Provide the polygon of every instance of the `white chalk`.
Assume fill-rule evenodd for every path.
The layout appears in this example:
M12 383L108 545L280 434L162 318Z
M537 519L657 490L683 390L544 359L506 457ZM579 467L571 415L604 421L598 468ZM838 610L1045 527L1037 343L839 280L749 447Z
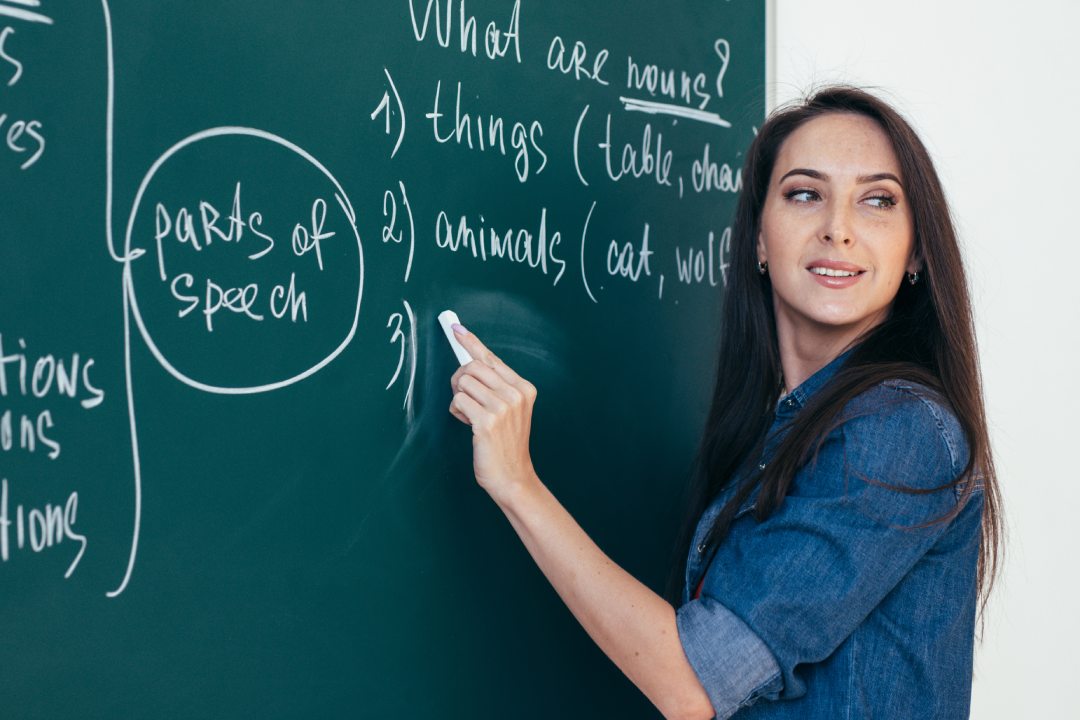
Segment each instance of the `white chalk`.
M439 322L460 364L464 365L473 360L473 359L464 347L459 343L451 326L456 323L460 324L458 317L454 311L450 310L446 310L438 315Z

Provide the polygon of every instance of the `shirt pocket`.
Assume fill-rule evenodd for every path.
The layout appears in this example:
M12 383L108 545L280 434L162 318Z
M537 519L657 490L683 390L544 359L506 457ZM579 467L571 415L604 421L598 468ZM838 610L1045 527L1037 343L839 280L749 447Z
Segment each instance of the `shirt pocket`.
M706 577L713 568L713 562L719 547L714 546L708 555L703 555L706 549L703 539L704 532L701 539L703 541L691 550L691 557L687 567L686 600L696 599L701 591ZM728 536L739 530L740 519L754 511L757 506L757 496L759 487L755 487L751 493L739 506L732 520L728 530ZM729 490L726 497L719 498L713 508L720 509L730 502L736 491ZM715 514L712 519L715 520Z

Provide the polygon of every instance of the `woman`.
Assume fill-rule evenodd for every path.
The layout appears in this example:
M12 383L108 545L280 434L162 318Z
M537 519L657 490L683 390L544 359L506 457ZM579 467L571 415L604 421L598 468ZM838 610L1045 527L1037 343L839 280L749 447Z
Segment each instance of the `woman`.
M831 87L769 117L749 149L732 238L732 274L724 304L717 380L699 454L678 602L672 605L610 561L559 504L534 473L527 448L535 389L458 325L458 338L476 360L454 372L450 413L473 428L475 478L503 510L540 568L595 642L668 718L968 717L976 601L985 603L998 555L1000 503L988 440L970 307L959 250L938 177L924 145L897 112L880 100L855 88Z

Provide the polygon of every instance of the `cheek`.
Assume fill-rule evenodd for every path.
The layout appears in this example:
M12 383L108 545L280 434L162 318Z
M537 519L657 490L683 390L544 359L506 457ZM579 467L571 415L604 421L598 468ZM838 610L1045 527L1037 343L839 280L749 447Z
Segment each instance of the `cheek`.
M797 223L792 223L780 213L771 213L762 219L761 231L759 245L771 263L780 263L781 259L789 255L795 244L794 239L798 230Z
M914 249L914 243L910 238L901 235L897 237L886 238L887 246L890 250L884 257L886 270L890 276L902 277L907 271Z
M772 241L776 236L777 214L775 205L771 197L767 197L761 211L759 233L759 246L764 246L764 249L770 249L773 243Z
M901 271L905 272L915 251L915 242L914 225L908 208L904 216L896 219L897 221L887 234L885 239L888 243L888 247L895 248L893 262L900 266Z

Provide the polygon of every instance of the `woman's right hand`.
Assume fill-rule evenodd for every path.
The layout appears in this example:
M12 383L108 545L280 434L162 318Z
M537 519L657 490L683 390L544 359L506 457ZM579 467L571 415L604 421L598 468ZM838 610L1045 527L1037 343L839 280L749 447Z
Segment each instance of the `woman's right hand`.
M537 480L529 451L532 412L537 393L536 388L520 376L493 353L474 335L458 324L452 326L457 339L474 359L457 370L450 379L454 395L449 410L458 420L472 427L474 472L478 483L500 504L515 491Z

